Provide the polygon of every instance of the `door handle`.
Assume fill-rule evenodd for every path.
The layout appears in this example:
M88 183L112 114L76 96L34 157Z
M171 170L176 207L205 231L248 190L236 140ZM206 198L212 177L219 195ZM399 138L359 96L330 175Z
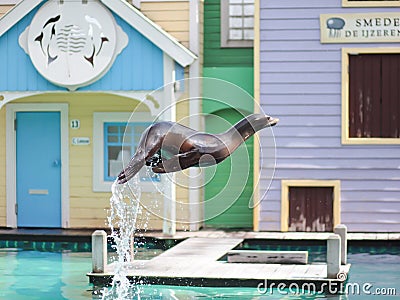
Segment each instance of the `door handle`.
M50 192L46 189L47 190L42 189L44 190L36 189L29 189L28 192L30 195L48 195L49 193Z
M56 160L53 161L53 166L57 167L60 166L61 166L61 161L56 159Z

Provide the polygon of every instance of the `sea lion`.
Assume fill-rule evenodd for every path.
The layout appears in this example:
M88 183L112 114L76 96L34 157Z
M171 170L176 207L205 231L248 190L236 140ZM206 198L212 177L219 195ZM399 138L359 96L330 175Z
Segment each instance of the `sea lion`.
M131 159L128 165L122 170L118 176L118 183L122 184L130 180L145 165L152 167L153 172L160 173L176 172L194 166L208 166L217 164L233 153L239 146L256 132L264 128L276 125L279 120L263 114L251 114L237 123L225 132L220 134L212 134L199 132L178 123L165 121L152 124L143 133L136 152Z

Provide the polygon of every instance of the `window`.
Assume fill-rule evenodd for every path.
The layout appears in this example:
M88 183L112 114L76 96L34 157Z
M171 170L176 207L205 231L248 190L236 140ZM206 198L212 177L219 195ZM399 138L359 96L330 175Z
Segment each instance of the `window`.
M400 0L342 0L342 6L347 7L380 7L384 6L391 7L400 6Z
M130 159L136 151L140 139L142 134L151 123L147 122L129 123L128 124L119 122L108 122L104 124L104 155L104 181L114 181L122 169L128 164ZM139 174L140 181L160 181L159 176L155 174L149 174L145 168L142 168Z
M93 120L94 120L93 139L93 191L108 192L117 175L129 161L131 157L135 152L143 131L151 124L151 118L149 114L145 113L135 113L134 118L130 123L125 123L130 119L131 113L94 113ZM142 191L152 191L154 183L160 182L160 176L148 171L147 166L139 171L139 177L142 184Z
M344 52L344 60L347 67L345 71L344 83L345 87L343 99L342 128L342 141L345 143L371 144L394 143L400 143L400 88L398 83L400 80L400 53L381 53L375 52L359 53L348 50Z
M252 47L254 38L254 0L221 0L221 47Z

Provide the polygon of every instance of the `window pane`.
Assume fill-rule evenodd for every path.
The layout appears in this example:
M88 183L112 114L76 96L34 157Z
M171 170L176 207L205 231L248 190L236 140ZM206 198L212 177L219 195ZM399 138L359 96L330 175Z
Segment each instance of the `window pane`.
M118 133L119 131L119 126L108 126L108 133Z
M243 26L246 28L253 28L254 26L254 18L252 17L245 17L247 18L243 18Z
M126 144L131 144L132 142L132 136L127 134L123 136L123 143Z
M242 18L230 17L229 22L229 27L232 28L242 28L243 26L243 20Z
M127 125L122 131L124 134L128 135L132 133L133 127L131 125Z
M244 39L247 40L253 40L254 38L254 32L251 28L251 30L245 29L244 32Z
M140 134L140 135L145 131L149 124L145 124L147 125L138 125L134 127L134 133L136 134Z
M119 141L119 136L115 135L109 135L108 138L108 143L118 143Z
M240 5L230 5L229 10L229 15L232 16L242 16L243 12L243 7Z
M254 16L254 5L244 5L244 15L247 16Z
M243 31L241 30L237 30L233 29L229 31L229 39L234 40L242 40L243 38Z

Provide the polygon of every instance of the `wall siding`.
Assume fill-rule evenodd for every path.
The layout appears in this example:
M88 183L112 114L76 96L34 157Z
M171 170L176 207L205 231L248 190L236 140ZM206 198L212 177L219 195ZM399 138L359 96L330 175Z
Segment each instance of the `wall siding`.
M153 90L163 86L163 57L162 50L157 47L136 30L129 25L119 17L114 14L117 23L127 34L129 38L129 42L127 46L116 59L113 65L107 73L99 80L85 87L78 89L81 90ZM60 90L62 91L67 89L53 85L41 76L34 67L29 57L19 45L18 40L20 35L30 23L38 8L36 8L23 18L0 38L0 64L2 67L2 72L0 72L0 90L11 91L34 91L38 90L45 91ZM11 57L18 57L18 59L8 59Z
M322 1L318 0L295 1L283 0L261 1L260 24L260 83L262 108L267 113L280 119L280 123L274 129L277 161L276 172L269 191L265 193L270 180L261 172L261 186L264 186L260 219L260 230L281 231L281 179L310 179L333 180L337 179L341 181L341 222L347 225L350 232L393 232L400 231L400 158L400 148L396 145L341 145L341 47L398 47L400 44L321 44L319 38L319 14L331 13L394 12L397 8L341 8L341 0ZM266 158L273 149L264 146L261 156ZM265 139L266 135L260 134Z
M14 6L12 5L0 5L0 18L10 10L12 10L10 9Z
M234 66L253 67L253 48L221 48L220 35L220 0L205 0L204 3L204 67L214 67L227 66L232 67Z
M145 14L148 18L155 22L160 26L167 32L177 39L181 43L186 47L189 48L189 1L176 1L160 2L154 1L156 2L141 2L141 12Z

